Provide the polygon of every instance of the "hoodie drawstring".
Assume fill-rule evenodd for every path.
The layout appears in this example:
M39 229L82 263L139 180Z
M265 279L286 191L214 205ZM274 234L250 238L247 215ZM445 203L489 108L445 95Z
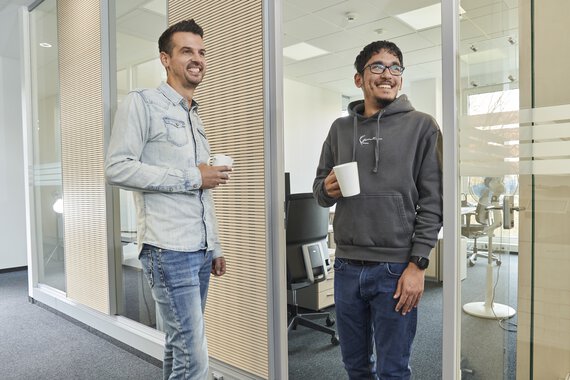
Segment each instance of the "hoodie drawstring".
M374 163L373 174L378 172L380 157L380 119L384 111L383 110L379 112L377 119L377 124L375 140L375 148L374 153L375 165ZM352 161L356 161L356 147L358 139L357 134L357 123L358 125L357 114L353 118L353 144Z
M353 119L353 147L352 158L352 162L356 161L356 153L357 137L357 116L355 115Z
M380 156L379 154L380 152L380 142L379 144L380 138L380 119L384 111L380 111L377 118L377 125L375 143L375 165L373 169L373 173L377 173L378 172Z

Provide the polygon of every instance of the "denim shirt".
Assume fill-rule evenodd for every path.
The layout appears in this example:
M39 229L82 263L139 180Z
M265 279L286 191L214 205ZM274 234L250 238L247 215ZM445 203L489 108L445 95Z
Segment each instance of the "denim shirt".
M185 252L202 250L213 251L213 258L222 256L212 195L209 189L201 190L202 180L198 165L209 161L210 150L201 119L197 112L198 104L193 101L189 108L188 101L165 82L156 89L146 89L130 92L120 105L116 114L105 163L105 174L108 183L133 191L137 217L137 240L139 251L145 243L165 249Z

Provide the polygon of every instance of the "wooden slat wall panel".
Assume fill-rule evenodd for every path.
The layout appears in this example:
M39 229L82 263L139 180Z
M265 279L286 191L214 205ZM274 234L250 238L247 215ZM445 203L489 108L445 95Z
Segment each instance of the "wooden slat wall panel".
M231 0L170 0L169 5L169 25L186 18L193 18L203 27L208 67L205 79L197 91L196 98L200 105L199 112L204 122L213 153L225 153L235 158L234 170L229 184L214 191L222 246L228 265L228 272L223 278L212 278L206 311L209 352L211 357L262 378L268 378L269 367L268 326L268 277L265 183L264 147L265 143L264 128L262 12L262 0L235 1Z
M99 1L79 0L58 0L58 34L61 105L62 162L65 226L65 256L67 296L80 303L107 314L110 312L106 217L105 186L103 168L104 154L102 73L101 52L101 13Z

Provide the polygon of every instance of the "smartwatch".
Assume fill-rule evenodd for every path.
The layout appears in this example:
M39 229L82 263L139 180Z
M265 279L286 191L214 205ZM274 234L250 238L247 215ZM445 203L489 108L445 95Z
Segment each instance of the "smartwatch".
M424 270L429 267L429 259L425 257L419 256L411 256L409 260L409 262L411 262L415 264L419 269Z

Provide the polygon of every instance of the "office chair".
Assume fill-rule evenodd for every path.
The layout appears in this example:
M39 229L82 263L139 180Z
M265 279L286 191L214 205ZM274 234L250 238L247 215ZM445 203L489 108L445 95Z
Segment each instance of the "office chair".
M497 228L490 221L489 212L486 206L480 203L478 203L474 212L470 212L463 215L464 219L461 228L461 235L473 240L473 247L471 253L468 258L468 265L471 266L475 265L478 256L488 258L488 252L480 252L477 243L477 239L493 234L493 231ZM493 254L492 253L491 259L497 262L497 265L501 265L501 261L499 257ZM472 219L472 218L474 218L474 223Z
M286 209L287 273L287 286L292 294L292 304L291 318L288 324L288 332L296 329L298 325L304 326L331 335L331 344L338 345L340 340L335 330L331 327L335 322L334 318L327 312L300 313L297 301L297 291L313 284L327 279L327 273L331 270L331 266L326 239L328 232L328 209L319 206L310 192L301 194L291 194L288 198ZM324 318L326 326L319 324L314 320Z

